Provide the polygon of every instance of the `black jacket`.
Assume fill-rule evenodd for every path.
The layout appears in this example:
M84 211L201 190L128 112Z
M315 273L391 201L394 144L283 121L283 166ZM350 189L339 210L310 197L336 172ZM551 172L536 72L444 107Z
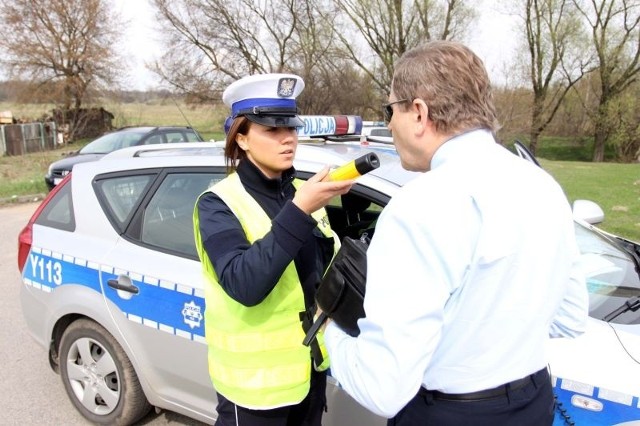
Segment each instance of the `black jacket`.
M230 297L247 307L259 304L276 285L288 264L294 260L303 289L306 308L313 303L316 288L333 255L333 239L325 237L316 226L317 222L291 202L296 190L292 183L295 176L294 168L284 171L281 178L270 179L263 175L250 160L242 160L238 166L237 172L245 189L258 203L272 220L272 228L262 239L249 243L239 221L224 202L216 194L208 193L201 197L198 203L200 230L204 247L218 276L221 286Z

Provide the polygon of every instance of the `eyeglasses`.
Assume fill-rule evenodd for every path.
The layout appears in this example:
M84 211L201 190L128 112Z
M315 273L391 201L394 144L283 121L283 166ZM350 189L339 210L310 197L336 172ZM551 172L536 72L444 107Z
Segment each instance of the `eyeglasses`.
M394 111L392 107L395 104L406 102L410 101L410 99L400 99L402 100L398 100L385 104L383 104L383 112L385 123L388 124L391 120L393 116Z

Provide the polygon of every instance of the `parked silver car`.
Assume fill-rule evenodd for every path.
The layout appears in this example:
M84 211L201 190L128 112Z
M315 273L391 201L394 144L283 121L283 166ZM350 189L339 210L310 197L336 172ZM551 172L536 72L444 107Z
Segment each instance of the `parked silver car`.
M51 190L71 171L76 164L98 160L108 153L126 147L142 145L187 142L198 142L203 141L202 136L193 128L184 126L158 127L140 126L142 127L127 127L107 133L92 141L80 149L70 154L64 158L51 163L44 178L47 187Z

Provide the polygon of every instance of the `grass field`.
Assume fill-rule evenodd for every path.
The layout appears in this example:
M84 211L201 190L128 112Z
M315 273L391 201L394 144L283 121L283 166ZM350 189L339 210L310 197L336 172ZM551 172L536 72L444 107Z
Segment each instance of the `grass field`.
M198 130L205 140L213 139L218 140L224 138L223 125L225 114L224 108L201 106L196 108L188 106L183 103L175 103L170 98L147 103L104 104L104 108L114 114L113 126L117 128L126 126L149 125L189 125ZM47 189L44 183L44 176L50 163L61 158L68 153L80 149L89 140L81 140L60 147L53 151L34 153L20 157L0 157L0 199L9 199L26 195L46 193ZM22 104L0 103L0 111L11 111L15 118L22 118L28 121L36 120L40 117L49 113L54 106L45 104Z
M540 160L541 165L561 184L571 202L577 199L586 199L597 202L602 208L605 214L605 222L599 226L608 231L636 241L640 242L640 164L592 163L586 162L556 161Z
M582 161L559 161L568 158L588 159L588 147L556 145L546 142L547 146L539 151L541 165L557 179L564 189L570 201L578 199L588 199L599 204L605 212L605 222L599 226L605 230L635 241L640 241L640 164L593 163ZM147 104L118 104L104 106L115 115L114 125L118 126L147 124L152 125L172 124L185 125L185 115L193 127L201 133L206 140L212 139L219 140L223 138L222 125L225 113L224 108L208 107L191 108L182 104L176 105L169 99ZM0 157L0 200L5 200L26 195L47 193L43 177L50 163L62 157L64 153L79 149L84 143L78 142L53 151L29 154L21 157ZM15 116L38 117L47 111L47 106L35 105L14 105L0 103L0 111L12 110ZM553 162L543 158L554 158Z
M218 106L204 106L192 107L180 102L176 102L168 98L146 103L107 103L100 105L114 115L113 126L117 128L127 126L150 125L177 125L181 126L190 125L202 133L223 133L223 125L226 112L225 108ZM44 104L14 104L5 102L0 104L0 111L11 111L14 118L22 118L28 121L35 120L49 113L55 106Z
M187 125L196 129L203 134L214 133L223 133L223 128L225 116L225 110L221 108L209 107L201 106L196 108L174 103L171 101L167 100L157 104L123 104L108 106L105 108L114 114L114 123L115 127L132 126L145 124L152 125L178 125L183 126Z

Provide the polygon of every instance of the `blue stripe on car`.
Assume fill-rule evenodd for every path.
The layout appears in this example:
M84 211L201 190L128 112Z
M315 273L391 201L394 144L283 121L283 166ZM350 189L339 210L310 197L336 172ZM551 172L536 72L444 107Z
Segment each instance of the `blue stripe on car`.
M29 255L23 273L23 282L36 289L49 293L53 292L58 287L65 285L82 285L101 294L100 273L105 284L105 295L131 321L185 338L204 343L204 299L202 291L187 285L163 280L129 271L116 270L112 267L83 259L40 249L33 247ZM107 280L117 279L119 275L127 275L140 292L127 300L119 297L116 290L106 285Z
M631 395L605 389L567 379L554 378L554 392L560 405L557 408L553 426L565 426L570 423L565 422L567 415L574 425L611 425L624 424L632 420L640 420L640 399Z

